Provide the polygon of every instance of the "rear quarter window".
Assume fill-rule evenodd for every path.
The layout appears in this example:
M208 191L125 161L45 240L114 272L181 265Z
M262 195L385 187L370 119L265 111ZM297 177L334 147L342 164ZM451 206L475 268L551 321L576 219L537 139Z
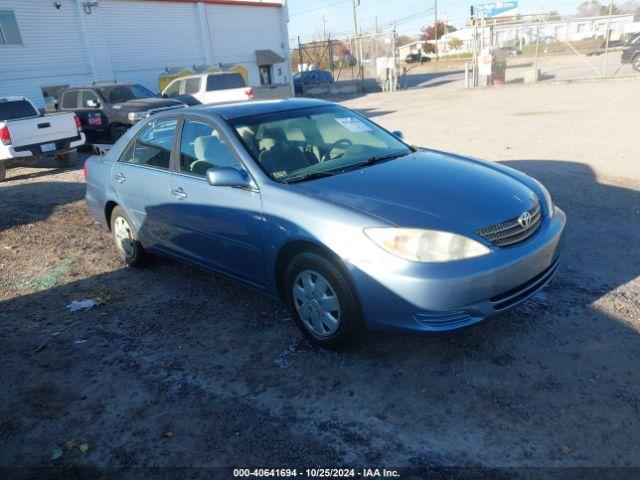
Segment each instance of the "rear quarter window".
M61 108L66 109L76 109L78 106L78 91L69 91L63 93L61 101Z
M191 95L199 92L200 90L201 79L199 78L190 78L185 81L185 83L184 94L189 95Z
M211 91L228 89L241 88L246 87L243 77L238 73L230 73L228 74L217 74L209 75L207 79L207 91Z
M38 111L34 109L30 103L24 100L15 101L0 102L0 121L31 117L40 115Z

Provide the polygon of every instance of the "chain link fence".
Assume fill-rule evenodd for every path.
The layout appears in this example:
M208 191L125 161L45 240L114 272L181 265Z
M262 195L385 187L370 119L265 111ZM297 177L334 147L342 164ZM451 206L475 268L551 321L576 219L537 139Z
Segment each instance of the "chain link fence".
M398 63L395 33L378 31L340 39L329 38L305 43L298 41L296 45L292 45L292 65L297 66L297 71L294 75L294 83L297 94L319 95L327 93L337 94L379 90L392 91L396 89Z

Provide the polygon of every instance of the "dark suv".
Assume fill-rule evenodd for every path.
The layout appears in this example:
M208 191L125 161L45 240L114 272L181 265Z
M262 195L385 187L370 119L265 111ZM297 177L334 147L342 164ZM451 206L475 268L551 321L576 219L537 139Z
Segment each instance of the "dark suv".
M633 68L640 73L640 34L637 34L630 39L623 47L622 52L622 57L621 59L622 63L631 63Z
M57 107L59 111L68 112L74 112L80 120L82 130L85 134L89 143L98 143L106 141L114 142L124 134L130 126L158 111L174 108L185 107L184 103L174 99L160 98L148 89L138 84L128 84L107 83L62 90Z

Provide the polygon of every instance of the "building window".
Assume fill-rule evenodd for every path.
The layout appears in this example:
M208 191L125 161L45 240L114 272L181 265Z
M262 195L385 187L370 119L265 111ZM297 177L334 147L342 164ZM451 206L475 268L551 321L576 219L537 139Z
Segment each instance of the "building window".
M259 66L260 79L261 85L269 85L272 83L271 74L271 66L269 65L268 65Z
M22 45L22 41L16 20L14 13L11 11L0 10L0 45Z
M578 24L577 27L577 33L584 33L586 25L584 24Z

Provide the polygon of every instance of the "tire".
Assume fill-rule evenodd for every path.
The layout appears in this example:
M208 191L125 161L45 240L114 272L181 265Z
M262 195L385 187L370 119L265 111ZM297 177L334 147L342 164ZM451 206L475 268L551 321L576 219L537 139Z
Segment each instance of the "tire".
M147 259L147 253L137 239L137 233L133 227L133 223L121 207L115 206L111 214L110 223L111 230L117 249L121 256L123 261L128 265L137 267L143 265Z
M347 277L330 261L315 253L307 252L296 255L286 269L284 276L285 296L290 312L300 330L314 343L324 348L333 349L341 349L356 341L364 332L364 324L358 299ZM326 289L322 283L326 281Z
M636 55L632 60L632 66L636 71L640 72L640 54L636 54Z
M74 151L67 152L60 155L56 156L56 160L58 164L61 168L67 168L73 166L77 162L78 154L76 150L72 150Z
M0 161L0 182L4 181L6 178L6 166L4 161Z
M115 125L111 127L110 132L110 138L112 142L112 143L116 143L119 138L125 134L128 129L126 126L122 125Z

